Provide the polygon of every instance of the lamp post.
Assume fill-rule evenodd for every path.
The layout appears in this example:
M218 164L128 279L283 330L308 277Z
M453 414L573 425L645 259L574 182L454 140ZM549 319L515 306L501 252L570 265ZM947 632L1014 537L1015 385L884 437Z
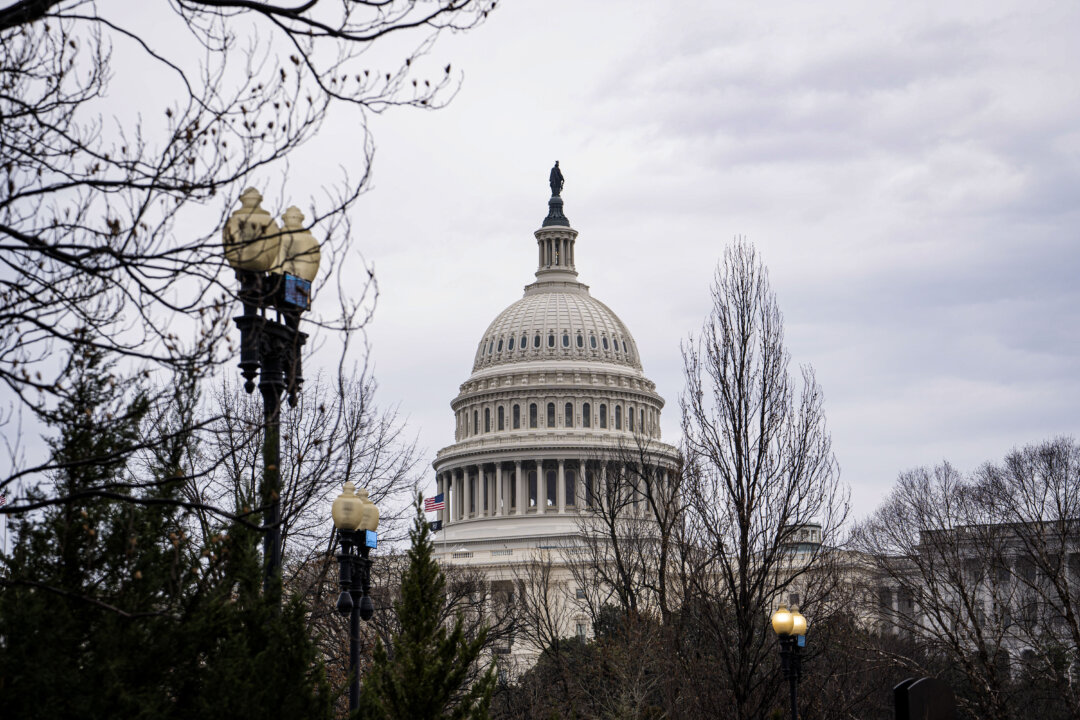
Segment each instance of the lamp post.
M771 618L772 628L779 638L782 669L785 677L789 682L791 716L792 720L798 720L797 701L797 685L801 676L800 648L804 646L807 627L807 621L799 612L797 607L793 606L791 611L782 603Z
M371 562L368 557L370 549L377 547L378 508L370 501L366 488L355 494L352 482L345 482L342 494L335 499L332 506L332 515L339 539L341 550L337 557L339 564L339 583L342 589L336 605L338 612L350 615L349 643L349 674L350 678L349 709L351 714L358 708L359 690L359 636L360 620L368 621L374 615L374 605L369 595Z
M236 273L240 286L239 297L243 306L243 314L234 320L241 333L241 354L239 366L245 379L245 392L253 393L257 373L264 411L263 478L259 491L260 503L264 510L264 593L271 592L281 564L280 529L280 414L282 394L287 390L290 406L294 405L302 382L300 351L308 336L298 330L301 313L310 308L311 284L317 274L320 258L319 243L303 226L304 215L293 206L284 213L282 227L261 206L262 195L252 187L240 195L241 208L230 215L223 229L223 244L225 257Z

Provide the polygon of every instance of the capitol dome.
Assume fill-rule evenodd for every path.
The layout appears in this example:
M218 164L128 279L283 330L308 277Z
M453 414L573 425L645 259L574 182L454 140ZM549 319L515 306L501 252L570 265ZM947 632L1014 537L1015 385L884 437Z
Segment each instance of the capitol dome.
M446 561L505 569L527 556L530 548L573 544L579 519L599 506L605 487L622 481L629 457L650 457L648 468L636 468L637 475L649 477L649 488L659 488L677 460L676 450L660 441L660 414L665 403L643 371L637 346L625 323L608 306L591 296L588 286L579 281L575 261L577 236L563 212L560 171L552 170L552 194L542 226L533 233L538 249L535 280L524 287L524 296L498 313L479 340L471 372L451 404L455 417L455 442L439 451L433 464L446 507L438 513L443 528L438 538ZM646 499L639 483L632 499L632 511L644 518Z

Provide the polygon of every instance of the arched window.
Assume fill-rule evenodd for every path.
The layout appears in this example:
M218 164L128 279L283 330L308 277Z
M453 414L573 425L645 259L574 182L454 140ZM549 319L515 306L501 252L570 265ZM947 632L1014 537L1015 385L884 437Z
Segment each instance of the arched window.
M539 334L534 335L534 346L535 348L539 348L541 344L541 338Z
M503 406L499 406L497 410L497 431L504 431L505 421L505 412Z
M512 429L520 429L520 407L518 404L514 404L512 412Z
M484 432L486 433L491 431L491 415L490 408L484 408Z
M473 434L479 434L479 419L478 412L474 410L473 417Z
M536 470L528 472L528 482L529 486L528 493L528 507L536 507L538 495L537 478L538 474Z
M488 353L489 355L493 353L495 343L493 338L489 343L488 349Z
M645 415L644 410L640 410L640 416L639 414L640 421L639 426L640 432L644 433L646 431L645 420Z
M555 470L549 470L546 474L546 495L547 507L554 507L557 503L557 499L556 495L557 491L557 476Z
M538 424L538 420L537 416L538 412L537 403L531 403L529 407L529 427L533 429L537 428Z
M583 348L584 346L584 341L583 336L579 333L576 337L576 343L578 348Z
M503 349L503 340L500 338L498 341L497 348L497 352L501 353Z
M603 348L605 351L609 349L609 343L607 338L606 336L602 338L602 344Z
M564 348L568 348L570 344L570 339L568 334L564 332L562 336L562 345Z
M623 350L625 354L628 354L628 349L625 339L622 343L623 347Z
M555 427L555 403L548 403L547 406L546 421L547 419L547 427L551 428Z
M515 338L511 335L508 340L507 350L509 351L513 351L515 343Z
M565 485L565 501L567 506L576 505L576 498L575 494L576 484L576 471L572 469L565 469L564 473Z
M622 409L620 405L616 405L614 410L615 422L615 430L622 430Z
M527 335L522 334L520 344L519 346L521 351L523 352L528 348Z
M635 412L633 407L629 407L628 419L629 423L628 428L630 432L633 432L635 428Z
M594 335L590 335L590 347L595 350L597 347L597 343L596 338Z
M564 410L564 427L573 427L574 413L573 403L566 403Z
M601 429L607 429L607 408L606 404L601 404L599 407L599 421Z
M586 428L591 427L591 403L584 403L582 407L582 426Z
M554 348L555 346L555 337L554 333L549 333L548 340L548 347L550 348Z

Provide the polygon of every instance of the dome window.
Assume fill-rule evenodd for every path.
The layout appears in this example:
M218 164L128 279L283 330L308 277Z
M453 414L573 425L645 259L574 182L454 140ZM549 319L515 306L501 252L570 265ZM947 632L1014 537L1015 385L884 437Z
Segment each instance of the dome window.
M484 408L484 432L486 433L491 432L491 415L490 408Z
M562 345L564 348L568 348L570 344L570 340L568 334L564 332L562 336Z
M503 349L503 340L500 338L498 342L497 349L497 353L501 353Z
M512 410L512 429L520 429L521 423L521 418L520 405L514 404Z
M603 348L606 352L609 348L609 344L608 340L606 336L602 338L602 342Z
M583 348L584 344L584 340L582 335L579 333L577 336L576 341L578 349L579 348Z
M630 432L634 432L635 428L635 415L634 408L630 406L628 416L628 428Z
M497 431L503 431L505 426L505 412L504 407L500 405L497 409Z
M548 403L546 408L547 412L546 413L547 427L551 428L555 427L555 403Z
M537 428L538 424L538 409L536 403L531 403L529 407L529 428L533 429Z
M607 421L607 405L602 403L599 407L599 427L602 429L607 429L608 422Z
M549 333L548 340L548 347L550 348L554 348L555 346L555 337L554 333Z
M621 405L616 405L614 409L614 421L616 430L622 430L622 410Z
M597 347L597 341L595 336L591 334L590 339L590 344L591 348L595 350Z
M507 347L508 351L513 351L515 342L515 338L512 336L510 338L509 336Z
M492 339L489 343L488 349L488 353L489 355L493 353L494 347L494 340Z
M534 348L539 348L541 344L541 338L539 334L534 335Z
M565 408L564 427L573 427L574 422L574 409L572 403L566 403Z
M623 352L628 355L628 350L626 342L625 343L625 339L622 343L623 348Z
M591 407L590 403L584 403L582 409L583 414L582 417L582 426L586 428L591 427Z

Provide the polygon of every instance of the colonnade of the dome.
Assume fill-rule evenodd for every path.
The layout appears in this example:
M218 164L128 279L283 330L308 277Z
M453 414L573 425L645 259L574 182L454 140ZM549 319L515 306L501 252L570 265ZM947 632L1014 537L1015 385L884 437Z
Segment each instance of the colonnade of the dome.
M610 503L613 491L625 506L623 517L648 516L648 494L665 494L668 488L669 469L662 466L642 467L636 464L579 456L568 457L469 462L442 469L437 474L438 492L443 494L446 506L438 515L444 526L475 519L532 515L564 515Z

